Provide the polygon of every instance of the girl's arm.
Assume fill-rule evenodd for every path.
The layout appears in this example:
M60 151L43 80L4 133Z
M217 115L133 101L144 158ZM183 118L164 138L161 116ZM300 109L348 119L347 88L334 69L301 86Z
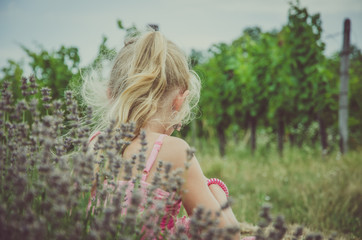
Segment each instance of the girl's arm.
M208 186L211 192L217 201L219 202L220 206L224 205L227 201L227 198L225 193L223 189L219 186L215 184L212 184ZM224 210L226 216L228 217L229 221L235 223L235 225L238 225L239 223L234 214L232 211L232 209L230 207ZM208 180L208 178L204 177L206 183Z
M208 186L211 192L217 201L219 202L220 206L226 203L227 202L227 198L225 193L221 187L217 185L213 184ZM230 223L231 222L235 224L233 225L238 225L239 223L236 218L230 206L228 208L224 210L225 215L228 219Z
M215 212L220 210L222 205L224 205L227 201L226 195L220 186L216 185L212 185L208 186L203 173L199 164L196 158L197 157L193 157L190 168L185 172L185 181L184 186L185 192L183 196L183 203L185 208L189 215L192 214L192 210L199 205L202 205L206 208ZM220 226L238 226L238 222L230 207L224 210L223 209L220 219Z
M193 210L198 206L203 206L206 210L210 210L215 213L221 209L221 205L227 201L224 191L218 185L214 185L207 186L207 182L200 166L195 156L190 161L190 165L189 169L185 171L183 188L184 192L182 195L182 202L184 207L189 215L192 215ZM183 167L183 165L186 161L186 151L189 147L185 141L177 138L172 138L169 145L168 151L173 158L176 158L177 167ZM234 215L230 207L222 211L219 220L220 227L229 226L235 226L239 227L239 224ZM240 234L235 235L235 239L240 239Z

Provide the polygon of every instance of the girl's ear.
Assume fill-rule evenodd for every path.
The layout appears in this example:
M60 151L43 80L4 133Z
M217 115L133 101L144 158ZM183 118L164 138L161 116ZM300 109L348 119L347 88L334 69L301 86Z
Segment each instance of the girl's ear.
M189 94L189 90L187 90L183 93L178 93L173 102L173 110L178 111L181 109L183 102L184 104L185 99Z

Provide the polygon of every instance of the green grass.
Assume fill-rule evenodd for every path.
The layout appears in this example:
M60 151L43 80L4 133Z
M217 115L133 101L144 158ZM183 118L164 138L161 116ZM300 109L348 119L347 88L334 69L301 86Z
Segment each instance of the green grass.
M349 239L356 238L362 238L362 151L353 151L344 156L337 153L333 153L323 158L319 151L307 148L301 149L286 149L283 158L279 157L275 150L262 149L256 152L254 158L244 146L229 145L226 157L222 159L218 156L217 145L212 142L199 143L197 156L206 176L222 178L227 185L234 200L233 209L239 221L257 224L260 207L265 203L269 203L273 205L272 213L284 215L287 223L292 224L301 224L314 231L322 232L327 234L333 231L343 234Z

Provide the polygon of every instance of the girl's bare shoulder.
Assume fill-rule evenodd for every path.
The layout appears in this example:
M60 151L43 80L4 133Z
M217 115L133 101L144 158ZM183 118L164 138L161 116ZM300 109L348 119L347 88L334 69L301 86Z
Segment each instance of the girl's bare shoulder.
M189 146L187 142L185 140L178 137L172 136L166 136L164 139L164 143L168 144L170 148L171 147L185 147L189 148Z
M174 167L184 167L184 164L187 159L187 151L190 147L188 143L184 140L180 138L172 136L167 136L164 138L161 155L164 157L169 161L173 163Z

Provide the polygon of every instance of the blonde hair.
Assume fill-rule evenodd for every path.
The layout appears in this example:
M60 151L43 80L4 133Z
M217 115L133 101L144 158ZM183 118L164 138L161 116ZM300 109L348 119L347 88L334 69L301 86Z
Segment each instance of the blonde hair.
M168 128L180 123L185 124L189 122L193 117L193 110L197 105L200 95L200 81L197 75L189 68L187 56L172 42L166 39L160 32L150 30L137 37L125 41L125 45L115 57L109 80L100 77L97 71L91 71L83 77L84 81L82 88L82 95L84 100L93 110L95 117L95 130L103 130L109 126L113 120L115 127L120 127L122 123L135 123L135 136L139 134L140 130L151 118L155 119L156 115L159 111L163 111L164 104L170 97L171 93L177 90L182 92L188 90L190 91L179 111L173 111L169 119L158 119Z

